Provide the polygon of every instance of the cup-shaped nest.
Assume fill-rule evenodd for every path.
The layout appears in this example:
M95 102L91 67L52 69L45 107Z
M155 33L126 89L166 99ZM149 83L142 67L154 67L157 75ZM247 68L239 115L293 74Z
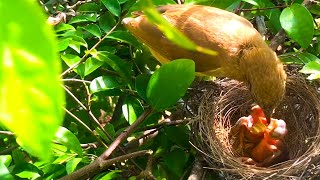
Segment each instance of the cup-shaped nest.
M282 119L286 121L288 132L283 141L287 148L289 155L289 160L267 167L259 167L252 165L248 165L239 160L241 155L234 148L235 143L230 136L230 128L237 122L239 118L250 114L250 109L254 103L252 99L249 91L245 85L236 81L230 80L217 81L210 85L200 88L203 92L195 120L192 124L193 134L193 142L195 146L203 156L208 165L208 168L219 172L223 179L237 179L241 178L248 179L293 179L297 178L308 179L319 175L320 170L319 166L320 138L320 130L319 126L320 116L320 101L317 89L314 85L310 85L304 78L298 75L290 75L287 80L285 97L273 114L273 118Z

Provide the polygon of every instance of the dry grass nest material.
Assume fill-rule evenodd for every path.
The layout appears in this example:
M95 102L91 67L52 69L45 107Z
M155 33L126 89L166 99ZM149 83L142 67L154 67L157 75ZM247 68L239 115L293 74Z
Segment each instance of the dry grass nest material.
M240 117L249 115L251 106L252 108L253 101L246 86L242 83L231 80L224 80L215 82L210 85L198 85L202 92L200 104L198 104L197 116L192 124L194 136L193 142L196 148L200 151L208 165L208 168L218 171L221 176L225 179L237 179L241 178L248 179L297 179L295 178L310 179L320 175L320 160L319 156L320 148L320 101L316 86L308 84L304 78L298 75L290 75L288 78L285 97L277 109L273 117L279 119L283 119L287 122L288 133L283 141L288 146L290 160L268 167L259 167L247 165L239 161L237 157L239 157L238 153L233 151L232 144L229 138L229 132L231 128Z

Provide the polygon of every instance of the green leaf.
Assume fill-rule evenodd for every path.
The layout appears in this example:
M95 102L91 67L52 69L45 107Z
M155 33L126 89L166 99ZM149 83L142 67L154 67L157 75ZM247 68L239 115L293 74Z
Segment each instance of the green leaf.
M109 123L105 125L104 128L107 133L113 138L115 137L116 133L114 127L111 123Z
M119 73L119 75L125 79L125 80L130 81L131 79L131 68L130 64L123 60L119 57L109 52L103 51L99 51L98 54L97 59L105 62L110 65L110 67L114 69L115 71Z
M320 77L320 61L312 61L308 63L299 71L306 74L312 74L306 78L312 80L315 79L319 79Z
M101 36L101 32L99 26L95 24L90 24L90 25L82 27L82 28L90 33L95 36L99 38L100 40Z
M193 81L195 77L195 65L192 60L184 59L178 59L180 60L175 60L167 64L162 65L151 77L147 89L147 97L149 102L153 108L157 110L161 110L169 107L175 104L185 93Z
M56 139L54 140L61 144L65 146L70 150L74 151L75 152L82 157L83 153L80 143L78 139L72 132L67 129L63 127L60 127L56 134Z
M43 11L35 1L20 1L14 1L14 7L10 1L1 1L0 11L5 15L1 18L0 37L0 100L0 118L1 124L5 126L19 137L21 145L31 154L47 161L50 157L48 154L49 145L57 129L62 122L64 114L62 107L64 103L64 92L60 85L60 81L58 77L61 72L61 65L56 54L57 50L57 44L53 30L46 22L47 17L43 13Z
M62 54L61 57L62 60L70 67L79 62L81 59L79 56L71 54Z
M86 61L84 65L84 76L87 76L88 75L103 65L105 63L102 61L100 61L95 58L91 57L89 57Z
M294 4L289 7L285 8L282 12L280 16L280 19L281 25L288 35L291 38L297 42L301 47L306 48L309 46L313 37L314 29L313 24L313 20L312 16L308 10L303 6L298 4Z
M135 87L136 85L136 90L140 97L144 99L146 101L147 101L147 97L146 92L148 85L148 83L151 77L151 75L147 74L141 74L136 77Z
M184 166L187 160L186 152L185 152L180 148L174 148L171 152L166 154L164 158L164 161L168 169L169 170L176 175L176 176L181 177L182 174L184 169Z
M37 167L32 164L28 163L25 163L20 165L16 167L15 166L14 172L18 172L15 175L21 178L34 179L36 179L42 176L39 173L39 169L38 171Z
M77 10L77 12L99 12L100 8L98 4L94 3L85 3L81 5Z
M140 46L140 44L132 34L128 32L124 31L115 31L113 32L109 35L106 37L110 39L115 39L115 40L127 43L133 46L138 47Z
M83 15L78 15L70 19L70 21L68 23L70 24L82 22L96 22L97 20L97 14L93 13L89 14Z
M131 125L143 112L143 108L139 100L136 98L132 96L128 96L124 101L124 102L122 106L122 111L125 118L129 123Z
M120 4L118 0L101 0L101 1L110 12L116 16L119 17L121 13L121 9Z
M70 43L71 38L66 38L62 39L59 39L58 44L58 51L63 51L67 49Z
M119 170L111 170L113 171L109 172L105 175L104 176L99 178L99 180L109 180L116 179L121 177L118 173L122 172Z
M91 82L90 87L90 92L93 93L99 92L116 88L123 86L115 77L107 76L101 76L96 78Z
M1 155L0 158L0 164L3 164L8 167L12 161L12 156L10 155Z
M1 163L0 164L0 179L3 180L14 180L14 178L10 173L8 169L5 164Z
M75 31L75 29L72 25L61 23L62 24L58 24L55 28L56 33L64 31Z
M99 25L101 29L105 32L109 32L116 24L116 21L114 17L111 13L108 12L104 13L104 14L100 16L99 21Z
M74 172L74 171L79 163L81 162L82 158L75 158L71 160L66 163L66 168L67 174L69 174L73 172Z
M314 61L318 61L319 59L318 57L310 53L304 52L291 52L289 53L283 54L279 56L280 60L285 63L289 64L293 63L298 64L303 64L303 65L309 62Z

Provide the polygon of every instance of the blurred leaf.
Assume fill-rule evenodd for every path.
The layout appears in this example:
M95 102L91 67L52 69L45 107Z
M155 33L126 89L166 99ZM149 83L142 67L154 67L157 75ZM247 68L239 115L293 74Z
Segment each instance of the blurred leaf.
M145 0L145 6L143 9L144 14L146 15L149 21L157 26L171 42L177 45L186 49L200 52L211 55L217 55L217 52L197 45L177 29L168 22L154 7L154 6L150 0Z
M146 101L147 101L147 97L146 92L148 85L148 83L151 77L151 75L147 74L141 74L136 77L135 87L136 85L136 90L140 97L144 99Z
M83 15L79 15L72 17L68 23L70 24L82 22L96 22L97 20L97 14L93 13L89 14Z
M72 159L66 163L66 168L67 174L69 174L75 171L76 168L79 163L81 162L82 158L74 158Z
M147 97L150 104L153 108L157 110L161 110L169 107L175 104L185 93L193 81L195 77L195 65L192 60L184 59L178 59L180 60L175 60L167 64L162 65L151 77L147 89Z
M84 29L93 35L99 38L100 40L101 36L101 32L99 26L95 24L90 24L90 25L82 27Z
M12 158L11 155L1 155L0 158L0 164L3 164L8 167L11 163L12 162Z
M99 25L101 29L105 32L107 32L111 30L116 24L116 20L115 19L112 15L111 13L108 12L104 13L104 14L100 16L99 21Z
M222 0L224 1L216 0L186 0L185 2L188 4L195 4L211 6L216 7L221 9L225 9L237 1L235 0ZM238 4L240 1L241 0L238 0Z
M286 53L279 56L280 60L285 63L289 64L293 63L298 64L305 64L309 62L318 60L320 59L316 56L312 54L305 52L289 52L291 53Z
M320 61L318 60L316 61L312 61L306 64L300 71L301 72L307 74L312 74L306 78L312 80L315 79L319 79L320 77Z
M115 39L115 40L127 43L133 46L138 47L140 46L140 44L132 34L128 32L124 31L115 31L113 32L109 35L106 37L110 39Z
M187 159L186 152L179 148L174 148L171 152L167 153L164 158L164 162L168 169L169 170L173 173L178 177L181 177L184 169L184 164L186 163Z
M121 9L120 4L118 0L101 0L101 1L110 12L116 16L119 17L121 13Z
M272 31L272 32L277 33L281 28L280 20L279 20L281 13L281 11L277 8L273 9L263 11L263 14L270 20L267 22L266 23L268 26ZM274 7L276 6L272 3L268 1L265 2L265 7L271 8L269 7Z
M100 9L99 5L95 4L97 3L92 3L88 2L83 4L77 9L77 12L96 12L98 13Z
M0 179L3 180L14 180L13 176L11 175L8 169L4 163L0 163Z
M90 92L93 93L94 93L111 89L117 88L123 86L115 77L109 76L101 76L96 78L91 82L90 87Z
M67 129L63 127L60 127L56 134L56 139L54 140L61 144L65 146L70 150L74 151L75 152L82 157L83 153L80 143L78 139L72 132Z
M122 111L124 116L129 123L131 125L143 112L143 108L139 100L136 98L132 96L126 96L128 97L124 100L124 104L122 106Z
M20 140L20 145L31 154L44 160L51 158L48 154L48 149L52 139L59 126L62 122L64 113L62 107L64 103L64 92L60 85L61 83L58 77L61 72L61 65L56 54L57 50L57 44L53 30L46 22L47 18L38 4L34 1L14 1L14 7L10 1L1 1L0 10L4 15L1 19L0 36L0 59L1 63L0 70L0 106L0 120L2 125L6 126L9 130L13 131Z
M289 37L296 41L301 47L306 48L309 46L313 37L314 30L313 23L313 19L310 13L304 6L298 4L294 4L289 7L285 8L282 12L280 16L280 21L283 28L287 33Z

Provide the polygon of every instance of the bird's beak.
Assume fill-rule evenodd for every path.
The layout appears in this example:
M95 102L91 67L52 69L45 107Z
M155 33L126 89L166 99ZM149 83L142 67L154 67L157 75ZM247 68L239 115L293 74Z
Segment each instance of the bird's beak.
M273 109L265 109L264 112L268 125L269 124L271 120L271 117L274 111Z

